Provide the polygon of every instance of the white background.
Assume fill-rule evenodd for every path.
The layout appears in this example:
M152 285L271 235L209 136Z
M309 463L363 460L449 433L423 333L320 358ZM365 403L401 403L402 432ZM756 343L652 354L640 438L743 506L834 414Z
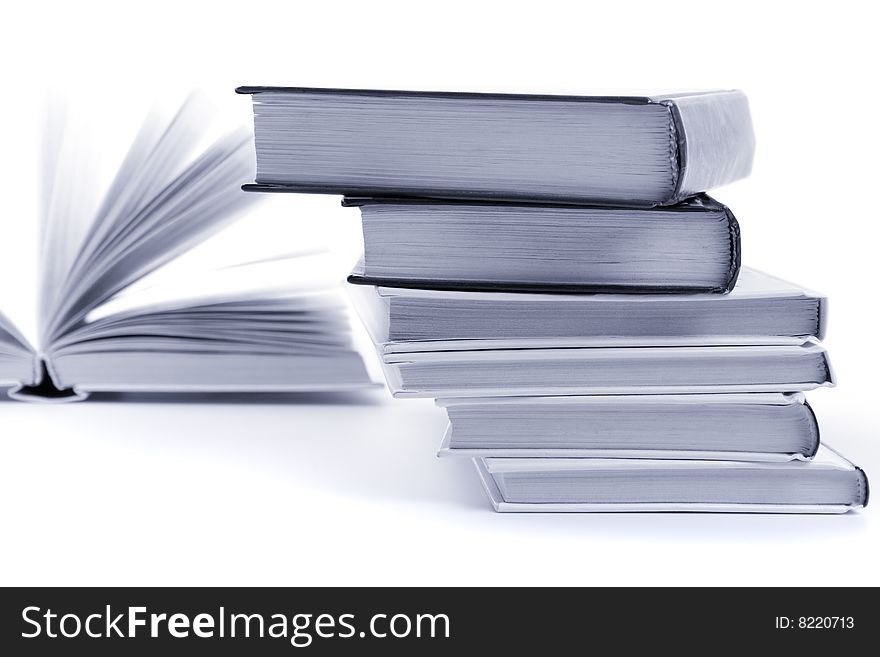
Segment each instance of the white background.
M36 219L38 121L46 88L74 89L112 134L138 122L150 99L177 98L183 88L203 87L218 101L223 114L249 121L250 100L233 94L234 86L246 84L578 93L601 89L740 87L749 94L759 144L752 178L716 192L742 223L744 262L826 293L831 299L828 345L840 384L810 395L826 440L876 478L880 473L876 407L878 232L877 23L866 3L723 3L554 3L319 3L267 2L25 3L5 7L0 32L0 163L4 194L0 214L0 307L25 325L34 299L33 230ZM635 515L521 516L492 514L469 463L435 459L445 417L428 401L393 401L380 391L330 400L306 396L292 404L99 402L50 407L0 401L0 584L234 585L427 584L880 584L880 503L844 517ZM358 241L357 211L341 209L336 198L287 196L270 199L266 224L246 224L240 234L277 241L324 240L333 248L340 278Z

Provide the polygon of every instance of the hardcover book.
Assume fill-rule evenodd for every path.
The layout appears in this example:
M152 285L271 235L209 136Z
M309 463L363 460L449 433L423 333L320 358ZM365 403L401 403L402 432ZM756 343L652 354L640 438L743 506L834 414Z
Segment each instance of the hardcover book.
M698 460L493 458L475 459L475 465L496 512L619 512L676 511L681 512L842 513L863 507L868 502L868 485L865 473L824 444L813 460L781 463L762 463L743 461L704 461Z
M364 243L362 274L350 277L352 283L432 289L507 291L637 292L641 293L690 291L727 292L734 286L740 265L740 239L738 223L729 209L704 194L673 206L658 208L624 208L476 203L403 199L345 198L342 204L361 208Z
M828 310L824 296L745 266L730 294L539 294L499 292L443 291L394 287L348 286L348 292L380 353L507 348L512 342L521 347L711 345L762 344L799 344L811 338L822 339ZM357 268L348 280L359 283L363 275Z
M450 425L439 452L439 456L488 457L587 457L772 461L805 460L814 456L819 446L819 431L815 416L802 394L750 393L740 394L555 396L439 399L437 405L446 409Z
M240 87L238 92L253 95L257 165L255 190L489 200L524 200L642 206L667 205L747 176L752 166L754 139L747 99L739 90L628 96L566 96L268 87Z
M388 385L394 395L402 397L476 397L501 396L707 393L711 392L797 392L834 384L826 351L817 343L809 342L802 345L683 347L559 348L533 349L511 348L484 350L388 353L383 360Z

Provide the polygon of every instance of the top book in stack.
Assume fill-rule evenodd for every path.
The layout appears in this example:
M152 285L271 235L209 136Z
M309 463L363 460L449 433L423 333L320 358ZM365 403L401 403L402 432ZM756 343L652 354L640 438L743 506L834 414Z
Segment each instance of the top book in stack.
M644 96L563 96L258 87L240 87L238 92L254 94L257 169L256 184L245 187L260 190L497 201L501 200L624 206L673 205L691 196L747 176L752 164L754 140L746 96L736 90Z

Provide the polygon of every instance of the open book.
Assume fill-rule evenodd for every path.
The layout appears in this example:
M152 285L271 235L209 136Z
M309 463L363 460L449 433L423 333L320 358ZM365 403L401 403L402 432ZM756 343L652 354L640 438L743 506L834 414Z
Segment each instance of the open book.
M200 112L188 101L170 121L152 115L143 125L94 214L89 209L82 190L91 182L61 123L49 125L42 173L46 188L42 200L38 340L34 345L0 312L0 383L15 398L65 400L82 399L91 391L289 391L350 387L370 383L362 360L352 346L346 310L341 299L330 290L314 284L311 277L260 290L242 291L224 283L210 295L193 295L105 312L124 290L230 223L258 199L238 188L252 167L251 137L241 132L230 133L201 150ZM222 271L227 278L237 275L234 267Z

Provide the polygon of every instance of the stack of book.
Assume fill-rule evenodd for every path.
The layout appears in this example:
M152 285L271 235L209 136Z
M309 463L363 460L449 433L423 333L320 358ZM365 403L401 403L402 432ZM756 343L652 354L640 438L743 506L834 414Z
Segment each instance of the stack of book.
M731 211L704 192L749 174L755 144L746 97L737 90L638 97L570 97L251 87L239 90L254 95L257 165L255 190L340 193L363 214L364 258L350 277L359 310L378 349L394 396L436 397L451 422L439 454L471 458L497 511L699 511L844 512L867 503L865 474L820 441L816 420L802 392L834 383L826 353L820 343L827 313L824 297L740 264L739 226Z

